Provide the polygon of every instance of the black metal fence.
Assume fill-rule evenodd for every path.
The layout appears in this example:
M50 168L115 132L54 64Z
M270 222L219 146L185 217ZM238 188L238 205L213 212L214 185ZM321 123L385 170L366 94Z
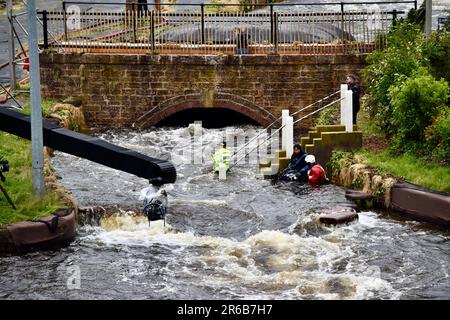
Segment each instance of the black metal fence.
M208 54L265 54L269 53L282 54L323 54L366 53L383 44L385 38L381 35L386 32L405 11L364 9L364 3L356 10L346 10L346 3L331 3L326 6L338 6L338 10L316 11L314 6L305 5L305 10L291 10L293 5L271 4L246 13L243 6L213 4L213 11L208 4L188 5L177 4L178 9L167 5L155 6L132 3L120 10L93 10L93 3L65 2L61 11L41 11L44 29L44 47L50 47L65 51L94 52ZM416 1L400 2L407 3L416 6ZM83 9L79 4L85 6L89 4L89 9ZM399 2L376 2L394 4ZM51 39L46 35L51 31ZM104 6L113 3L100 3ZM187 9L181 11L179 7Z

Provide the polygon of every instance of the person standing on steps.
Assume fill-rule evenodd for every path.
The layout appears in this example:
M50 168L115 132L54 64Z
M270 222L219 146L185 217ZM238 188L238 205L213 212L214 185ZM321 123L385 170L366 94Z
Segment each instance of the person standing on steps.
M357 113L359 112L360 108L360 96L361 90L360 85L355 75L351 74L348 74L346 78L346 82L350 91L351 89L353 93L352 97L353 113L353 124L356 125Z

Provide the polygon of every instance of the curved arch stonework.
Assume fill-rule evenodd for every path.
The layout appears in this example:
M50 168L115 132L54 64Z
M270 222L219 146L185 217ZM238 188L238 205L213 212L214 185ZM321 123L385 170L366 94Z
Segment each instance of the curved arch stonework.
M198 108L221 108L231 110L242 114L252 119L262 126L266 127L278 118L265 109L256 105L252 102L236 95L221 93L216 93L207 98L208 94L194 94L177 96L165 101L158 106L151 109L139 118L137 123L134 125L140 128L147 128L155 125L172 115L178 112L189 109Z

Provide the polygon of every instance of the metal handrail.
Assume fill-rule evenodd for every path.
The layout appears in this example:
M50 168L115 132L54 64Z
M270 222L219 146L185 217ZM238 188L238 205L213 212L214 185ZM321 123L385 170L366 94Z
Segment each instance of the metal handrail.
M249 154L255 150L261 145L268 142L273 136L285 127L285 124L271 134L266 140L260 143L255 147L249 151L244 154L241 158L237 159L234 163L230 165L230 169L235 166L237 165L237 163L246 158L248 154ZM292 123L294 124L311 116L325 109L330 107L338 102L339 102L345 99L346 98L340 98L306 115L295 121Z
M331 106L338 102L339 102L345 99L346 98L340 98L316 110L301 118L293 122L293 124L295 124L302 120L306 119L306 118Z
M265 128L257 135L250 140L240 148L233 153L232 158L238 154L241 150L245 148L263 133L270 128L277 122L281 119L283 118L281 116L278 118L273 122ZM293 116L305 110L310 108L315 105L322 102L339 93L341 91L337 91L325 97L310 104L303 108L302 108L291 114L291 116ZM285 127L283 125L282 127L278 129ZM275 133L279 131L280 130L274 131L276 132Z
M250 140L240 148L234 152L232 156L230 157L234 157L240 151L246 147L258 137L263 133L270 128L277 122L279 122L279 120L283 117L279 117L273 122L265 128L258 134Z
M308 109L314 105L315 105L324 101L335 95L340 93L340 90L339 90L321 99L316 101L309 105L291 114L291 116L293 116L307 109Z

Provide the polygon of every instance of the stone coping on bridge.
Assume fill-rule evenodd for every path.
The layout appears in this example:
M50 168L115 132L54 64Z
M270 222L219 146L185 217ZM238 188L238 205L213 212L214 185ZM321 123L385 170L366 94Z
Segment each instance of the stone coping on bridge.
M263 54L241 55L226 55L208 54L200 55L178 54L124 54L117 53L113 54L107 53L85 53L63 52L57 52L48 50L41 53L40 58L41 63L83 64L110 64L131 65L136 64L140 65L145 64L181 64L204 65L222 65L233 64L237 65L246 64L250 65L297 64L366 64L365 60L368 55L364 53L358 54L312 54L308 55L288 54Z

